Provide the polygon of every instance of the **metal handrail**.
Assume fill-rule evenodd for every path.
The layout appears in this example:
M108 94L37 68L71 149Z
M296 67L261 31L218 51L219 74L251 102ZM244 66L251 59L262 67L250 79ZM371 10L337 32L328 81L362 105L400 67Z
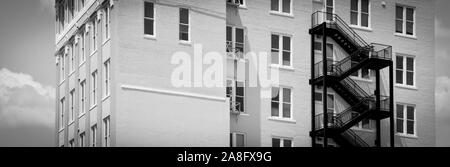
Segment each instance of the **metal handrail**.
M311 27L313 28L326 22L327 26L336 26L333 28L336 28L349 37L353 37L351 39L353 42L361 47L367 46L367 43L350 27L348 25L344 20L337 15L336 14L319 11L317 11L312 14L312 20ZM328 18L330 17L331 19Z

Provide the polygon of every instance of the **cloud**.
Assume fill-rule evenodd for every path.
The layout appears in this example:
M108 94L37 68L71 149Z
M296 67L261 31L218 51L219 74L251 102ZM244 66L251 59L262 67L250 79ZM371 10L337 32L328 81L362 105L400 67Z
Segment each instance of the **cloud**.
M50 86L44 86L36 81L28 74L12 72L5 68L0 70L0 127L4 128L7 127L15 128L13 127L35 125L50 127L54 127L54 109L55 89Z
M449 109L448 105L450 102L450 78L447 76L441 76L436 79L435 98L436 96L436 123L437 145L440 146L450 146L450 107Z

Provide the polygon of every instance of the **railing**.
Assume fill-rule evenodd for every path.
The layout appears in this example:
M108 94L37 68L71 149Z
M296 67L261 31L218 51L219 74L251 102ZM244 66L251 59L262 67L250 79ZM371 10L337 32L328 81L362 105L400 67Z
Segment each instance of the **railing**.
M369 57L372 58L383 59L388 60L392 60L392 46L381 44L375 43L371 43L369 46L371 47L371 51Z
M383 111L389 111L390 109L390 97L388 96L380 96L380 110ZM374 95L373 94L370 98L371 100L369 104L369 108L373 110L377 109L376 108L376 96Z
M234 114L240 114L241 112L241 106L240 102L235 101L231 101L230 99L230 112Z
M346 78L340 81L341 85L345 87L348 90L356 97L361 100L361 99L369 96L361 87L350 78Z
M325 22L327 26L328 27L333 28L338 30L344 34L356 45L360 47L368 46L367 45L367 43L350 27L349 27L347 23L337 15L336 14L319 11L312 13L312 21L311 28L313 28L320 25Z
M352 130L351 129L347 129L341 134L339 134L348 140L351 144L363 147L369 147L369 145ZM339 128L343 126L344 124L341 120L337 119L334 113L328 113L328 127L331 128ZM323 123L324 117L323 119L324 114L319 114L315 116L315 130L323 129Z
M226 41L226 52L228 57L234 59L243 59L244 57L244 55L242 51L234 47L233 46L233 42L229 41Z

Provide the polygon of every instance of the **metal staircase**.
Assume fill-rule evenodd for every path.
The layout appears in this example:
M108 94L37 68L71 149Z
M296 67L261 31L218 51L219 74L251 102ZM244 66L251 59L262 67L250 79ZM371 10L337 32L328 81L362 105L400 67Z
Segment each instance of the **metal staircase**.
M390 46L376 43L368 44L351 28L338 16L334 14L322 12L315 12L312 16L312 27L309 32L312 35L321 35L324 37L329 37L338 43L349 55L341 60L337 61L326 60L327 62L322 61L312 64L312 77L310 83L314 90L316 86L322 86L325 88L330 87L346 101L351 106L338 114L331 113L327 113L326 119L324 113L328 111L325 111L321 114L314 114L311 136L314 137L322 136L331 138L341 146L367 147L371 145L361 138L350 128L365 119L381 120L387 118L392 117L392 106L390 97L381 95L379 91L379 70L388 67L392 68L392 47ZM365 68L377 71L377 83L378 93L370 95L355 82L349 75L363 68ZM312 60L315 60L314 53L312 53Z

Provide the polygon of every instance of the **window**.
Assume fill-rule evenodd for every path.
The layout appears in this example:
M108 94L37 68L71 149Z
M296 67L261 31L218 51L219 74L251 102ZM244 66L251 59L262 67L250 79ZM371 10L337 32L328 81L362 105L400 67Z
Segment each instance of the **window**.
M395 28L396 26L395 32L400 34L414 36L415 34L415 8L411 7L401 6L402 5L398 5L397 4L396 9Z
M230 26L227 26L226 29L226 49L227 53L236 53L237 58L239 58L243 59L245 51L244 52L245 47L244 36L245 38L245 33L243 28L234 27Z
M75 147L75 143L74 139L71 139L69 142L69 147Z
M245 147L246 145L246 137L244 133L230 133L230 146L233 147Z
M235 106L234 110L236 111L245 112L245 82L241 81L239 81L227 80L227 87L226 94L227 92L227 97L230 98L231 106L231 107ZM233 102L235 102L234 106L233 103Z
M292 140L290 139L276 138L272 138L272 147L292 147Z
M103 128L104 134L103 132L104 137L103 146L106 147L110 147L110 118L109 116L105 118L104 117L103 124L104 127Z
M179 40L184 41L189 41L189 10L185 8L180 8L179 11L180 17L179 34Z
M292 97L291 90L290 88L276 87L272 87L272 91L271 110L271 116L273 117L286 118L292 119L292 103L291 101Z
M97 95L97 70L96 70L92 73L91 78L91 106L95 106L97 103L97 97L96 99Z
M327 12L327 17L326 17L328 21L331 21L335 19L333 19L334 7L334 0L326 0L325 9L326 14Z
M335 115L335 98L334 94L330 93L328 93L327 98L327 113ZM314 98L316 103L323 104L323 92L315 92ZM321 120L320 118L317 123L320 127L318 128L323 128L323 116ZM332 117L328 117L328 122L330 123L334 122L334 118ZM316 114L321 114L324 112L322 111L318 111L320 112Z
M64 115L65 109L64 111L65 107L65 98L63 97L60 101L60 105L59 120L59 128L60 130L64 129Z
M74 120L75 116L74 108L75 98L75 89L74 89L70 91L69 107L69 124L71 124L75 119Z
M79 54L80 56L79 60L81 61L79 63L80 65L84 63L86 59L85 56L85 52L86 54L85 50L87 41L85 40L87 40L88 32L87 27L85 27L84 31L86 32L81 32L83 33L79 36L81 37L80 42L81 42L80 47L81 49Z
M91 128L91 132L90 136L91 142L91 147L96 147L97 137L97 133L96 135L97 129L97 125L93 125Z
M292 0L271 0L271 11L275 12L280 13L291 15L292 13Z
M290 67L292 66L291 59L292 59L291 46L291 37L274 34L272 34L271 37L271 62L273 65L277 65L281 66Z
M63 82L65 79L65 54L62 54L59 59L60 75L60 82Z
M401 85L410 86L415 86L415 62L414 57L408 56L401 56L397 55L396 58L396 83Z
M93 22L92 22L90 27L92 31L90 35L91 37L91 42L90 40L91 46L90 50L91 52L92 55L97 49L97 33L96 28L97 30L95 18Z
M370 79L370 69L366 68L363 68L351 74L351 76L364 79L368 79L366 80ZM352 66L354 66L358 65L358 62L356 62L352 61Z
M351 0L351 4L350 17L351 25L353 25L361 27L370 27L370 4L369 0Z
M69 70L70 74L74 72L75 72L75 63L76 59L75 61L76 46L78 44L73 43L71 48L70 49L70 68Z
M85 132L84 132L80 134L79 137L79 147L85 147Z
M86 101L86 80L84 80L80 82L80 94L79 92L80 98L80 115L84 114L85 113Z
M107 4L107 7L104 8L104 11L105 15L103 25L104 25L103 38L103 42L106 42L110 37L110 9Z
M415 109L415 105L398 104L396 106L396 118L397 132L398 134L411 135L415 136L416 134L416 124Z
M155 21L154 14L155 14L154 9L154 3L150 2L144 2L144 34L147 35L154 36L154 30L155 26L154 21Z
M110 95L110 59L109 59L105 61L103 65L104 69L103 71L104 77L103 76L104 80L104 97L106 97Z

